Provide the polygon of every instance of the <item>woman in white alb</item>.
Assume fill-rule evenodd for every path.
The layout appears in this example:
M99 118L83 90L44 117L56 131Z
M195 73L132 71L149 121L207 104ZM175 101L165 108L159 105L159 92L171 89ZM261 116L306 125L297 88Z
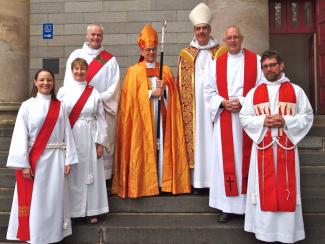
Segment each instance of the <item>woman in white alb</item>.
M97 215L109 212L106 186L104 173L103 158L102 159L105 144L107 139L106 132L106 125L103 104L98 91L94 88L88 85L85 80L87 75L88 65L84 59L78 58L72 62L71 67L74 80L70 81L68 85L61 87L58 93L58 98L63 101L66 106L70 114L79 99L86 89L92 89L84 105L80 107L81 111L74 124L72 125L74 138L77 146L79 164L73 167L73 172L68 178L70 201L70 211L71 217L81 217L90 216L89 223L97 223Z
M68 202L67 181L65 176L69 174L71 168L70 164L74 164L78 162L77 154L65 107L56 100L54 92L54 77L53 73L45 69L41 69L35 75L32 97L22 103L18 113L14 130L7 162L7 166L18 170L22 170L23 182L33 181L32 194L29 216L29 231L24 228L21 230L30 236L29 240L18 235L21 216L25 214L20 203L18 207L18 192L16 183L8 228L7 237L8 240L18 240L18 239L40 244L57 242L61 241L64 237L71 234L71 227ZM36 162L34 172L32 172L30 158L29 154L38 136L43 125L46 120L50 105L54 101L58 104L59 110L56 122L45 146L44 150Z

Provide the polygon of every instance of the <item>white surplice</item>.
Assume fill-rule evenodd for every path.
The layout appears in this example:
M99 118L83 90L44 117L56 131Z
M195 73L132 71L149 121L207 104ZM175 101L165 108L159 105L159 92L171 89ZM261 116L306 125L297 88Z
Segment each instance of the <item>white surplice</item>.
M66 236L71 234L71 222L70 222L67 180L64 174L64 166L78 162L77 154L65 106L61 102L59 117L48 142L47 146L37 162L34 177L34 182L30 212L30 233L31 243L40 244L56 242L60 241ZM29 152L42 126L48 111L51 97L50 95L37 94L36 98L31 98L22 103L18 113L10 147L7 163L7 167L16 168L30 168L29 159ZM17 187L16 185L14 194L7 235L7 240L16 240L18 225L18 208Z
M236 172L237 186L239 195L235 197L227 197L225 192L222 150L222 146L228 146L226 145L222 145L221 137L220 118L220 113L224 110L219 106L225 98L224 98L219 95L216 83L216 61L214 60L210 66L210 70L204 86L204 95L207 106L210 112L210 117L213 123L213 142L211 146L212 148L212 161L210 171L210 187L209 206L215 208L219 209L226 213L245 214L245 207L246 195L241 194L242 180L242 128L239 119L239 112L232 113L232 126L234 149L235 168ZM229 98L238 98L242 105L244 99L243 95L244 81L244 55L243 50L238 53L233 55L228 53L227 76ZM257 79L256 83L258 83L261 78L260 61L260 57L257 55Z
M107 143L105 146L104 160L105 176L106 179L110 179L112 175L113 169L113 156L114 150L116 121L119 102L120 90L120 75L119 66L115 57L113 56L99 71L93 78L89 84L93 86L97 89L104 104L105 116L106 121L107 125L107 134L108 136ZM70 81L73 81L71 66L72 61L77 58L82 58L86 60L89 65L94 58L100 54L104 50L103 46L98 49L93 49L89 47L87 43L85 43L81 49L77 49L72 52L69 57L66 64L66 68L64 80L64 85L69 85Z
M262 211L260 207L259 191L257 149L256 145L262 141L266 133L267 129L264 125L265 115L256 116L254 109L253 102L255 88L250 91L246 97L244 104L240 113L240 119L247 134L252 138L253 142L250 165L249 173L247 197L245 221L244 231L254 232L257 239L269 242L273 242L278 241L288 243L292 243L305 238L304 226L302 212L300 189L300 170L298 154L298 149L295 147L295 162L297 203L295 212L276 212ZM297 101L297 105L296 116L287 115L283 116L285 123L284 131L293 144L296 146L307 133L311 127L313 122L313 111L307 97L301 88L293 84L294 89ZM271 114L278 114L278 100L280 84L285 81L290 81L283 75L279 81L273 82L267 82L264 77L263 83L266 83L269 97ZM271 132L272 136L276 137L278 133L278 129L272 127ZM275 156L275 168L276 166L276 154L277 143L273 144Z
M160 128L159 149L158 173L158 184L160 188L162 184L163 159L163 150L164 146L163 141L164 143L163 137L164 139L162 124L162 117L160 113L160 120L159 124ZM156 89L157 85L157 77L153 76L154 77L148 77L149 81L150 79L152 89L148 91L148 95L150 100L153 104L154 122L154 128L156 128L157 128L158 116L158 99L157 97L153 97L151 96L152 90ZM146 63L147 68L155 68L155 62L153 63ZM167 98L168 97L164 98L164 103L167 109ZM166 93L166 97L168 93L168 87L167 86L165 87ZM156 142L157 144L157 148L158 146L158 142ZM156 129L155 130L157 133Z
M96 143L102 145L106 145L107 136L106 131L106 124L103 106L99 92L94 88L82 110L73 128L73 134L77 148L79 163L72 167L72 172L68 177L68 181L70 201L70 209L71 217L80 217L98 215L109 211L103 161L102 157L97 160ZM69 84L62 87L58 93L58 99L62 100L67 108L69 114L81 95L85 88L87 82L80 82L73 80Z
M200 50L199 51L195 60L195 86L195 135L194 143L195 141L194 160L194 169L191 169L191 179L193 187L198 188L202 188L209 187L210 170L212 166L213 159L212 157L213 151L211 146L212 144L213 125L210 118L210 114L208 109L204 101L204 96L203 92L204 84L209 68L213 60L212 55L209 49L215 47L218 43L213 39L211 38L206 46L200 46L195 38L190 45Z

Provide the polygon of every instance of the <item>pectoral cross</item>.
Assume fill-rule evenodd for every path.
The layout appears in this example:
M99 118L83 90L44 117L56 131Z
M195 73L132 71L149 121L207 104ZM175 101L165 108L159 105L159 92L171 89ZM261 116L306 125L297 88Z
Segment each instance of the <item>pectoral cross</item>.
M234 181L235 180L231 180L230 176L228 176L228 180L226 181L229 185L230 191L232 191L232 184Z

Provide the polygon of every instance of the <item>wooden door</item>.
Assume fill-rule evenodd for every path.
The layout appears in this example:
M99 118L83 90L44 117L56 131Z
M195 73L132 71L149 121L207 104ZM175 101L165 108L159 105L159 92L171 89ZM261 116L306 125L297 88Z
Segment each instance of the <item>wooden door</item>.
M309 39L308 54L309 54L308 59L308 69L309 87L309 94L310 102L314 110L314 112L318 112L316 110L319 108L315 107L316 103L315 105L315 61L314 63L315 58L314 51L315 47L314 42L314 34L312 34Z
M321 114L325 114L325 1L323 0L317 0L316 9L316 15L317 37L317 55L318 77L319 99L319 106L318 106L320 115Z

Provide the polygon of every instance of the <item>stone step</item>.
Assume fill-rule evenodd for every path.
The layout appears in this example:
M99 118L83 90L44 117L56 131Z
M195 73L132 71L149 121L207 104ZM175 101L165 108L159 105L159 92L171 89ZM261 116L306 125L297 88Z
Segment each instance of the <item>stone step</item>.
M324 150L324 138L319 136L307 136L301 140L298 145L299 150Z
M298 145L298 147L300 151L307 150L317 150L321 152L324 152L325 146L325 138L316 136L306 136ZM1 165L6 161L6 155L8 155L9 147L10 149L11 138L0 138L0 149L1 155L0 159Z
M6 166L8 155L9 152L7 151L0 151L0 168L2 168L6 167Z
M101 243L107 243L111 244L120 243L126 244L131 243L195 243L219 243L226 244L233 243L244 244L263 243L255 239L254 235L243 230L244 216L239 216L234 218L229 222L225 224L221 224L217 222L217 213L209 214L108 214L101 217L97 225L86 224L84 220L73 221L73 235L66 238L61 242L69 244L74 243L82 244ZM300 243L306 244L325 243L325 214L304 214L304 218L306 235L306 239ZM0 214L0 242L5 240L9 215L7 214Z
M315 115L313 125L308 134L308 135L313 136L320 136L325 137L325 115Z
M11 140L11 138L0 138L0 151L9 151Z
M8 168L0 168L0 188L13 188L15 185L15 170Z
M11 188L15 187L16 178L15 175L15 170L7 168L0 168L0 188Z
M12 126L0 126L0 138L11 138L13 132L13 128L15 127Z
M325 166L301 166L301 185L306 187L310 186L314 186L325 187ZM13 169L5 168L0 168L0 188L10 188L14 187L15 181L15 172Z
M325 166L325 150L311 150L305 149L307 150L300 150L299 153L300 164L303 166ZM8 155L8 151L0 151L0 168L2 168L6 167L7 159Z
M306 187L312 186L319 187L325 187L325 166L301 166L301 186Z
M110 213L216 213L216 210L208 206L209 202L208 195L203 195L199 196L195 195L182 195L174 196L163 195L161 196L150 197L135 199L122 199L116 196L109 197ZM301 191L303 211L307 213L325 213L325 187L302 187ZM14 189L0 189L0 212L10 212Z
M247 244L256 243L263 243L256 240L253 234L245 232L243 228L244 217L238 217L226 224L221 224L217 223L217 214L168 214L164 215L150 214L129 214L125 215L117 214L116 215L110 214L99 225L98 231L91 235L85 233L82 229L89 228L89 225L77 224L73 227L73 235L65 239L63 243L121 243L125 244L130 243L207 243L222 243L226 244L233 243ZM305 215L305 226L307 235L307 239L300 243L325 243L325 238L323 234L325 230L325 216L321 215Z
M325 151L323 150L300 150L299 153L300 165L303 166L325 166Z

